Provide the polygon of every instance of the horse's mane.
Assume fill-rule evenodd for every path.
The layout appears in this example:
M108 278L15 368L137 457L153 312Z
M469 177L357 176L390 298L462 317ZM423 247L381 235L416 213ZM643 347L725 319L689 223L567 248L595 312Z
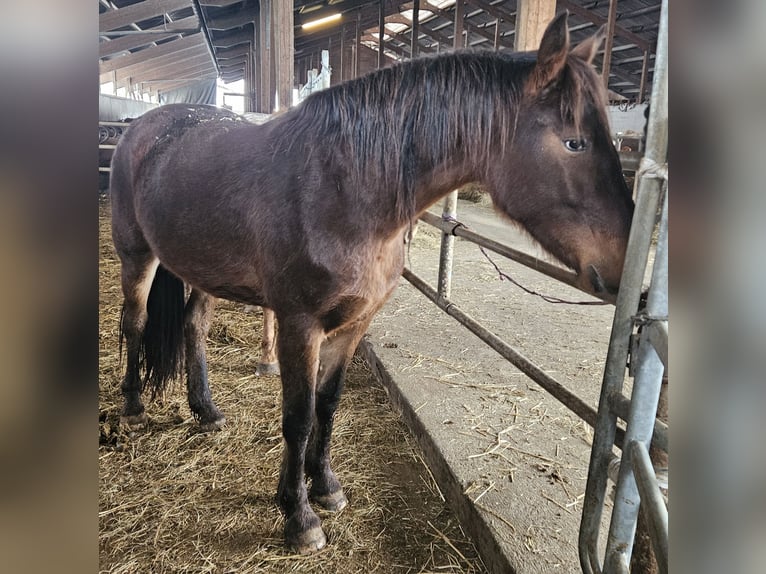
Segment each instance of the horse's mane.
M280 147L291 147L302 141L307 148L345 156L349 161L352 175L365 173L381 186L396 192L397 216L403 221L411 220L415 210L415 176L418 166L436 166L459 150L469 165L478 166L487 161L489 146L500 146L501 150L512 141L520 101L523 96L525 80L533 69L536 59L535 53L507 53L465 50L412 60L379 70L311 95L286 116L280 132ZM594 71L583 61L571 56L560 81L562 118L579 127L587 100L594 100L600 108L605 99Z

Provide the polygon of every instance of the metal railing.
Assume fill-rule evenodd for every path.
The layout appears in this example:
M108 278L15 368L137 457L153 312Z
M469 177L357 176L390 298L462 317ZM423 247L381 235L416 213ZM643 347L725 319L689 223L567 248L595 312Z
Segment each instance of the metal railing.
M652 439L663 376L667 368L668 312L667 278L668 220L668 172L666 163L668 134L667 73L667 0L663 0L662 7L645 156L636 175L636 207L621 285L617 301L594 435L579 538L580 566L585 574L628 573L639 510L644 509L657 564L661 572L668 572L667 509L648 455L648 446ZM598 542L610 467L617 468L615 499L603 562L599 560ZM645 310L639 312L639 303L659 205L662 204L654 266ZM635 375L630 400L622 394L626 362L634 331L639 325L638 345L630 358ZM617 418L626 416L623 457L616 462L612 446L618 433ZM666 439L661 449L667 451Z

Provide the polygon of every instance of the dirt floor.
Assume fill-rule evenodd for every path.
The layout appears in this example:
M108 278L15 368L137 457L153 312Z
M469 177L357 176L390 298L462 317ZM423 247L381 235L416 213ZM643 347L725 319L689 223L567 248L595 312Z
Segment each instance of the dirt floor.
M214 572L388 573L393 572L486 572L478 554L443 499L414 442L398 415L392 411L387 395L363 361L355 359L339 409L334 436L333 464L350 500L349 506L337 515L320 512L329 543L322 552L308 557L291 555L282 546L283 519L274 502L281 451L279 378L254 376L258 356L260 314L245 313L242 306L222 301L207 343L213 397L229 421L221 433L198 434L186 402L182 383L147 407L151 419L149 431L127 435L119 430L121 367L118 354L118 328L121 300L118 263L111 244L107 200L100 198L100 374L99 378L100 464L99 524L100 571L109 573Z

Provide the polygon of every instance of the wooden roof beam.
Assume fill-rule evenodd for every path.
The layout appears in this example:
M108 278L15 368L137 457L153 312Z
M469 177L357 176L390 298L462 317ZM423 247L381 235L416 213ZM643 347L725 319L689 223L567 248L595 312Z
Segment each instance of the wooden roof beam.
M191 0L146 0L120 9L105 12L99 15L99 32L106 32L132 24L146 20L185 8L192 8Z
M607 19L602 17L579 5L569 0L558 0L558 7L567 9L572 13L596 25L607 24ZM619 36L635 44L644 51L655 52L655 46L651 44L636 34L616 24L614 28L615 35Z
M99 58L117 54L158 42L181 34L173 29L188 30L194 28L199 28L199 19L194 15L189 17L180 19L172 22L172 26L162 25L146 29L147 34L133 34L124 36L110 40L100 40L99 45ZM167 34L159 34L155 32L167 30Z
M176 52L205 45L204 38L199 33L179 39L164 43L158 46L151 47L132 53L128 55L115 57L99 63L100 74L141 63L154 58L172 54Z

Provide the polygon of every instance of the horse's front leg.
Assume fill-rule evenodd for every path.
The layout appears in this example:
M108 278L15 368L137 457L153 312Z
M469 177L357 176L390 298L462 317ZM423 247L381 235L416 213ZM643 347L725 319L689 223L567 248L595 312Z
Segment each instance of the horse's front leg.
M213 402L211 396L208 379L208 372L206 358L206 340L210 325L215 304L215 299L211 296L194 288L186 305L184 321L185 350L187 379L187 389L189 406L202 431L220 430L225 423L225 418Z
M322 529L320 519L309 506L305 477L305 463L307 446L315 415L315 394L322 330L310 316L280 318L278 337L278 351L281 370L283 402L282 407L282 430L285 443L277 497L280 506L286 517L285 530L285 541L287 546L301 553L309 553L320 549L326 545L326 537Z
M276 320L274 311L269 308L263 307L263 326L261 348L261 358L256 370L256 375L276 375L280 373L276 347Z
M348 502L341 485L331 468L330 448L334 417L342 392L347 368L359 341L366 329L370 321L355 324L328 338L321 346L316 405L316 417L307 452L306 471L311 480L310 499L329 511L341 511Z

